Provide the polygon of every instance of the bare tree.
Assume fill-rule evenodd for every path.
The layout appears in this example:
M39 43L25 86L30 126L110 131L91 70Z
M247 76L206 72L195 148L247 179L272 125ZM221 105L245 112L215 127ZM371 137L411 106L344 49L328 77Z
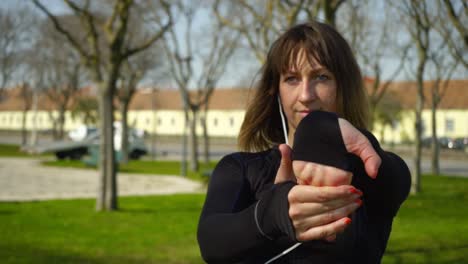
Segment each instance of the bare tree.
M164 46L168 55L171 73L181 93L182 100L185 117L185 130L188 130L190 138L190 169L197 172L199 168L198 147L198 140L196 132L196 128L199 121L201 122L204 136L205 148L205 161L209 160L208 145L208 134L206 124L206 116L209 100L218 82L225 70L228 62L235 50L237 41L237 36L226 30L226 27L218 23L212 24L210 28L204 30L202 36L197 38L193 37L193 31L192 27L194 18L199 11L200 3L196 3L187 1L181 1L178 5L178 11L183 18L185 35L183 40L174 30L168 35ZM197 63L203 64L202 69L199 74L194 71ZM182 175L186 174L185 158L183 158L181 169ZM185 157L187 147L185 146L187 141L184 132L183 152ZM189 86L192 82L197 86L195 91L191 92ZM199 119L199 112L204 107L204 115Z
M33 0L34 4L47 15L54 25L57 31L63 34L71 45L77 50L83 63L87 67L98 90L99 94L100 129L101 133L100 144L100 159L99 163L100 177L96 206L96 210L114 210L118 209L117 200L117 183L113 135L114 107L112 102L114 97L117 83L123 62L132 56L146 49L163 36L172 23L169 12L169 4L160 1L161 19L168 21L162 27L158 27L155 33L149 36L143 41L139 43L133 43L129 36L129 23L131 11L138 3L132 0L116 0L98 4L112 4L111 13L93 12L91 1L81 1L63 0L80 22L81 32L85 32L85 37L81 39L59 21L56 15L52 14L48 8L38 0Z
M442 23L438 23L436 29L443 37L447 43L450 52L455 61L459 61L463 65L465 69L468 69L468 59L466 55L468 47L468 3L464 1L438 0L438 9L441 10L444 18ZM450 23L447 23L447 16Z
M0 39L0 100L4 97L3 90L9 85L12 80L14 72L19 68L18 65L23 60L22 51L26 48L24 44L28 42L29 36L31 32L31 28L34 23L35 16L32 14L31 10L24 5L20 5L20 6L10 10L4 9L0 9L0 32L1 30Z
M128 163L129 155L129 137L132 136L128 126L128 109L132 98L136 91L137 87L140 82L150 71L155 69L161 62L161 57L156 54L149 49L127 60L122 67L122 73L120 79L120 85L118 85L118 90L116 94L119 101L119 104L121 116L122 131L121 140L121 152L123 153L121 163L125 164Z
M428 60L428 56L430 49L430 34L432 27L432 23L429 12L427 3L425 1L409 0L403 0L396 6L402 15L401 20L406 22L406 26L408 33L409 33L417 55L416 77L417 89L417 100L415 110L415 150L414 171L412 174L412 180L411 193L414 194L420 192L421 188L421 155L422 147L421 143L423 126L422 121L422 113L425 101L424 88L424 76Z
M434 78L431 88L431 115L432 145L432 160L431 165L432 173L436 175L440 174L439 157L439 143L437 133L437 113L438 107L444 96L451 79L452 75L460 62L452 59L447 59L447 51L445 48L447 42L443 39L441 45L432 51L429 57L429 61L434 67L435 71Z
M32 87L26 82L24 81L19 85L20 95L20 96L23 102L22 109L22 126L21 130L22 140L22 146L26 146L27 142L27 133L26 124L28 111L31 109L33 96L33 91Z
M334 26L336 14L338 10L344 1L338 0L311 0L289 1L274 0L260 1L245 1L223 2L222 5L220 0L215 0L213 7L216 16L221 23L240 33L247 43L247 46L254 52L255 56L260 63L264 64L267 52L274 40L287 28L301 21L316 19L321 11L323 14L325 22Z
M40 31L41 33L38 41L36 45L37 53L40 58L36 60L32 66L34 68L38 68L37 71L43 71L44 86L46 86L44 92L45 94L55 106L59 114L55 115L54 111L49 111L49 117L53 124L53 135L55 139L63 139L64 135L65 114L67 109L70 105L71 100L74 96L87 73L83 70L79 56L74 48L69 45L63 35L56 31L52 23L45 20ZM66 21L70 24L70 20L74 20L74 17L63 16L58 18L61 22ZM43 65L46 61L48 65Z
M369 102L371 114L370 127L372 129L376 115L381 115L380 111L386 110L383 108L378 107L380 102L384 97L389 86L393 83L395 79L401 72L409 50L409 44L404 44L398 43L398 38L392 37L399 33L397 27L390 22L395 18L388 7L385 5L379 8L374 1L355 0L347 2L344 6L345 15L339 24L342 29L343 33L349 40L359 62L364 75L370 77L371 82L368 88ZM392 70L384 80L382 75L385 68L388 64L390 58L398 61L397 67ZM369 12L369 10L379 10L376 12Z
M196 102L199 106L198 109L203 108L203 112L200 119L202 129L204 145L204 161L207 165L210 159L209 156L210 148L207 124L207 115L209 107L209 101L218 82L223 75L229 62L236 50L238 45L239 33L233 34L223 25L219 23L216 23L213 31L208 39L212 43L209 47L208 52L199 54L199 56L204 66L202 72L199 77L197 83Z

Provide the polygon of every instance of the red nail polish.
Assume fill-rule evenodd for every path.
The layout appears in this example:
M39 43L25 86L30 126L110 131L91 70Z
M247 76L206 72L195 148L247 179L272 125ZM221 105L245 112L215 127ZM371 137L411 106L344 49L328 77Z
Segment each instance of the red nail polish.
M344 220L346 225L348 225L353 221L349 218L347 218Z
M358 194L358 195L362 196L363 193L360 191L354 188L351 188L350 192L354 194Z
M357 199L355 202L360 206L361 206L363 202L362 201L361 199Z

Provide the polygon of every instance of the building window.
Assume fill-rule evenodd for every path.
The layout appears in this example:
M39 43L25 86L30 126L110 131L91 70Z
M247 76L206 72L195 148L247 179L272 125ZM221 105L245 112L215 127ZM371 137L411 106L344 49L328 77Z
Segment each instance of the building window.
M218 120L219 119L215 118L213 120L213 125L216 127L218 124Z
M157 119L157 124L160 125L162 125L162 119L160 118Z
M172 116L171 121L171 125L174 126L175 124L175 120Z
M234 127L234 118L232 117L230 117L230 126L233 127Z
M446 132L454 132L454 120L451 118L447 118L445 121L445 128Z
M149 125L150 123L150 118L146 118L146 124Z

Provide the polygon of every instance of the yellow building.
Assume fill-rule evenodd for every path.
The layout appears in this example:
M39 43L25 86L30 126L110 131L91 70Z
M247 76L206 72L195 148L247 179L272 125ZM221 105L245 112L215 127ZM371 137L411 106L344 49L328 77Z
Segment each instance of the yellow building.
M130 105L130 110L128 114L128 120L130 125L150 133L167 136L182 135L184 128L184 114L182 110L182 103L179 92L175 89L163 90L142 89L136 93ZM209 136L233 138L237 137L244 115L246 106L253 93L252 89L217 89L213 94L206 117ZM457 137L468 137L468 80L453 80L449 84L437 111L437 128L438 136ZM386 142L391 141L397 143L414 140L414 110L416 99L416 86L414 82L397 82L389 87L387 93L398 100L402 107L401 118L390 126L383 127L377 123L374 127L374 133L379 139L383 134ZM0 102L0 130L20 130L22 126L22 111L24 104L17 91L9 90L6 99ZM51 115L57 115L52 102L43 96L39 96L37 107L37 111L27 111L26 129L48 130L52 129ZM431 133L431 112L430 107L432 82L426 82L426 102L423 114L423 137L429 137ZM72 119L69 110L66 114L65 130L71 130L81 125L80 119ZM79 96L88 96L92 95L89 88L81 90ZM197 127L197 133L201 134L201 128Z

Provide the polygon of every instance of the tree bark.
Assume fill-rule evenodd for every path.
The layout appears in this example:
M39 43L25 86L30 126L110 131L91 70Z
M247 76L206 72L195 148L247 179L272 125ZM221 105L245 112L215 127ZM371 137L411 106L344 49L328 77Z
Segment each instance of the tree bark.
M62 140L64 137L64 130L65 118L66 106L62 106L64 107L60 107L58 121L58 133L57 135L58 139Z
M210 160L210 145L207 127L207 112L205 109L203 117L201 119L201 124L203 133L204 151L204 162L207 166L209 164Z
M432 160L431 164L432 174L437 175L441 174L440 173L439 160L439 149L440 149L438 140L437 131L437 121L436 116L437 104L434 92L433 94L432 103L431 115L432 121Z
M127 164L129 160L129 136L132 136L129 134L128 123L128 114L129 100L122 100L121 103L121 116L122 120L121 121L122 125L121 144L121 156L122 154L121 163L123 164Z
M191 171L198 172L199 168L198 149L198 140L196 132L197 119L198 113L198 108L194 106L191 110L190 129L190 140L191 144L190 167Z
M423 91L424 89L423 78L426 59L426 55L423 51L419 51L419 62L417 72L417 100L415 114L416 114L415 121L415 133L416 131L415 140L415 153L416 151L415 160L414 173L412 173L412 180L411 193L414 194L420 192L421 188L421 180L420 182L421 174L421 161L422 147L421 143L422 131L422 113L425 99Z
M100 179L98 189L98 193L96 205L96 210L100 211L105 210L109 211L118 209L117 200L117 192L116 169L113 137L114 131L113 125L114 121L112 101L113 97L108 89L103 89L100 94L99 98L100 102L99 106L100 112L100 142L99 169Z
M182 154L181 152L182 157L181 162L181 176L187 176L187 136L188 118L188 114L186 109L185 111L185 115L183 128L182 139Z
M27 131L26 126L27 114L28 110L26 109L27 110L23 110L22 119L22 127L21 131L22 139L22 146L26 146L27 142Z

